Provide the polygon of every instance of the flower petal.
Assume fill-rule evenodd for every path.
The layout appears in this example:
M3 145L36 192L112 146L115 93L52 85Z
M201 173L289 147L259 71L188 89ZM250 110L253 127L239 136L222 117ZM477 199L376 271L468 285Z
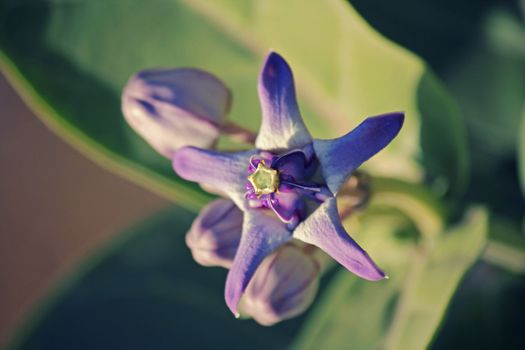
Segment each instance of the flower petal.
M161 154L169 158L178 148L189 145L206 148L212 147L219 135L221 126L225 121L231 102L231 93L221 81L209 73L196 69L183 68L185 69L153 69L140 72L135 75L128 81L122 96L122 107L123 113L130 126Z
M285 225L276 218L266 215L259 210L246 210L243 225L243 231L239 247L226 281L225 294L225 299L228 306L233 313L238 316L237 306L241 297L259 265L264 258L277 248L288 241L292 238L290 231L286 229Z
M345 230L340 220L337 210L336 199L332 198L326 201L304 221L299 225L293 233L294 237L307 243L312 244L320 248L349 270L360 277L369 280L379 280L385 278L385 274L381 271L368 255L348 234Z
M273 193L270 197L268 201L268 205L276 214L282 221L294 227L295 227L301 218L304 217L305 207L304 201L301 198L300 194L293 192L281 192L277 193Z
M229 195L239 208L244 209L246 202L244 195L246 190L245 186L247 179L247 171L250 157L256 152L254 150L232 153L227 153L209 150L205 150L194 147L183 147L173 157L173 167L176 173L181 177L187 180L204 184Z
M347 134L339 138L331 140L314 140L314 149L321 165L322 174L328 186L332 193L336 194L340 187L352 173L359 166L389 144L398 133L402 126L404 119L404 113L399 112L368 118L357 127Z
M293 76L290 68L284 59L275 52L271 52L268 56L259 77L258 89L262 112L262 124L256 142L256 147L260 149L269 150L287 149L300 148L312 142L312 139L302 120L296 99Z
M295 149L278 156L272 161L272 168L277 169L279 172L280 176L286 180L302 180L311 177L316 169L318 164L314 154L313 146L310 144L302 149Z

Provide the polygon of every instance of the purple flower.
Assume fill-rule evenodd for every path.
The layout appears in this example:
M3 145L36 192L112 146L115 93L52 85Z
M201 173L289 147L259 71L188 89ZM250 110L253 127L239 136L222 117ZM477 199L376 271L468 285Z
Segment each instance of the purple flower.
M173 155L173 166L178 175L190 181L198 182L228 195L244 214L240 243L227 278L225 290L226 303L234 314L238 315L238 304L257 268L265 257L293 238L317 246L353 273L367 280L379 280L386 277L368 255L348 234L344 229L339 216L335 197L341 187L356 168L383 148L397 135L403 123L404 113L392 113L367 119L346 135L332 140L313 140L302 120L296 100L294 84L291 69L282 57L275 53L269 53L259 78L259 94L262 111L262 124L255 143L256 148L248 151L229 153L184 146Z

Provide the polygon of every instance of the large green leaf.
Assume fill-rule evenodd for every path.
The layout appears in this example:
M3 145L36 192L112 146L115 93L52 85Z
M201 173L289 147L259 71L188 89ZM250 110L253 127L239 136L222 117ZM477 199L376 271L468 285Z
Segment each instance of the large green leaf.
M196 264L184 244L184 235L194 215L185 210L173 208L125 232L103 251L88 260L76 275L69 279L41 309L34 319L23 327L12 347L18 349L210 349L284 349L291 341L302 321L298 319L269 328L261 326L250 320L236 320L226 307L222 291L227 270L216 268L204 268Z
M397 110L407 111L407 119L401 135L383 152L367 165L373 172L417 180L424 176L418 159L423 150L423 161L429 170L427 178L438 181L442 189L459 190L465 182L467 172L464 139L456 110L421 60L377 34L348 4L341 0L305 3L301 1L234 1L230 0L154 1L120 0L92 1L83 0L21 1L3 0L0 4L0 24L1 64L6 74L26 100L50 127L95 160L167 196L178 199L189 207L198 207L208 198L198 187L182 181L172 173L169 162L156 155L124 122L119 109L119 94L128 77L138 70L155 66L193 66L209 70L225 80L235 93L232 120L255 131L259 122L259 110L256 92L256 77L263 57L272 47L288 59L296 73L301 106L308 126L316 137L337 136L355 126L366 116Z
M405 350L422 349L428 346L442 319L450 299L466 271L476 259L484 247L487 228L487 213L481 209L476 209L469 212L463 222L434 238L418 239L414 230L397 215L387 214L366 217L350 226L356 231L358 240L372 251L380 251L381 255L373 256L387 271L390 278L382 282L372 283L359 279L345 271L341 271L316 307L295 344L295 349L401 349Z

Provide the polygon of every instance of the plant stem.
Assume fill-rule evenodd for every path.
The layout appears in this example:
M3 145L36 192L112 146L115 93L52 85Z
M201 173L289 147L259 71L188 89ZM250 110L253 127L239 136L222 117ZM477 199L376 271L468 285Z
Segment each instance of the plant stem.
M257 134L247 129L232 122L228 122L222 126L221 130L224 135L228 137L233 141L241 143L254 144L257 136Z

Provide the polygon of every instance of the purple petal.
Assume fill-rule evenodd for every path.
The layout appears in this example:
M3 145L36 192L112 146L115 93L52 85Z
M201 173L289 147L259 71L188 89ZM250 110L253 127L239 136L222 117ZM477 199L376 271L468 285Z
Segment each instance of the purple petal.
M247 169L250 157L256 152L254 150L232 153L227 153L209 150L205 150L193 147L185 147L176 152L173 158L173 167L176 173L181 177L187 180L205 184L217 190L228 194L231 198L240 208L244 208L246 202L244 197L247 174Z
M381 271L368 255L348 234L345 230L341 222L339 217L335 198L331 198L325 202L304 221L298 226L294 232L294 237L307 243L312 244L320 248L349 270L360 277L369 280L379 280L385 278L385 274Z
M355 169L382 149L391 142L401 129L404 119L404 113L398 112L368 118L357 127L347 134L339 138L331 140L314 140L314 149L321 165L322 173L330 190L335 194Z
M231 104L231 94L222 82L209 73L195 69L154 69L140 72L133 76L126 85L122 97L122 107L123 113L130 126L161 154L169 158L178 148L189 145L206 148L212 147L220 133L220 126L224 123Z
M278 53L273 52L268 55L259 77L258 89L262 112L262 124L256 142L256 147L260 149L269 150L290 149L302 147L312 142L312 139L302 120L296 99L293 76L290 68L284 59Z
M282 177L287 180L302 180L311 177L316 169L317 162L314 158L314 153L312 145L309 145L303 149L296 149L279 156L272 162L272 168L277 169Z
M268 201L269 206L279 217L283 222L296 226L299 220L304 214L305 209L304 206L304 202L301 198L300 194L293 192L280 192L278 193L273 193Z
M256 210L247 210L244 217L243 230L240 244L226 281L225 294L225 300L230 310L238 317L237 306L241 297L259 265L263 259L278 247L290 240L292 237L290 231L286 229L284 224L274 217L269 216Z

